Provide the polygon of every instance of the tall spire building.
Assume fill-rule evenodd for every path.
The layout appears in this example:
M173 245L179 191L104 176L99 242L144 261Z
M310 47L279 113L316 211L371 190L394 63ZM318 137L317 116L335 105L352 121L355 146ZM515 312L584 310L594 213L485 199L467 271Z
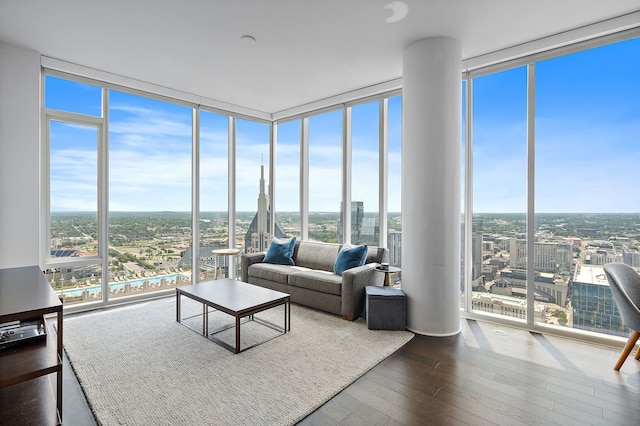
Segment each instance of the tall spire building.
M261 174L259 186L259 193L257 203L257 212L253 219L245 236L245 253L257 253L266 251L270 243L271 236L270 223L270 216L271 214L268 194L265 190L264 165L261 163ZM275 229L275 236L278 238L285 238L286 236L276 218Z

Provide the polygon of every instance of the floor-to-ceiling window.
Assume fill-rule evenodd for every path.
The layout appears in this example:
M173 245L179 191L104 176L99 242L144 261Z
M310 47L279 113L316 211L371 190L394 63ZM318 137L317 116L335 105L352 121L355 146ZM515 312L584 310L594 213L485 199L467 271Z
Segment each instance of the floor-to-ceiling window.
M109 90L109 219L109 287L110 299L137 293L163 289L191 282L192 263L190 253L192 241L191 192L192 136L192 108L160 100L116 90Z
M473 207L471 247L472 310L526 319L526 269L527 265L526 238L527 182L527 68L525 66L477 77L473 80Z
M329 242L338 242L342 234L339 229L342 206L342 162L343 140L343 109L333 111L309 117L309 124L309 226L308 234L310 240Z
M269 245L272 232L269 225L271 212L269 183L269 163L270 125L244 119L236 119L236 180L235 184L236 192L236 247L240 248L245 253L252 253L265 251ZM279 236L276 228L275 236Z
M277 125L277 138L276 161L275 167L276 171L275 185L276 189L275 210L275 221L287 238L294 236L299 239L301 235L300 190L300 179L301 169L300 165L301 129L302 121L298 119Z
M530 324L576 329L622 336L628 335L612 297L603 269L606 263L623 262L640 270L640 249L637 181L640 152L633 144L640 129L639 97L640 87L634 71L639 65L640 38L621 39L614 36L585 46L578 45L525 58L517 66L494 72L472 72L472 126L473 226L467 241L471 246L471 282L474 311L524 319Z
M100 302L164 290L179 284L206 280L228 273L228 258L214 255L215 250L236 246L243 251L264 251L272 234L336 242L342 237L344 165L345 135L345 108L320 112L278 124L276 144L271 152L271 128L269 122L239 118L180 101L95 82L95 85L77 82L75 76L55 77L46 73L47 145L46 187L50 197L51 213L44 221L52 229L46 245L60 250L48 252L45 261L51 281L68 295L67 303ZM367 199L372 220L360 223L369 233L370 241L352 241L380 244L380 195L385 189L379 172L384 154L392 169L390 205L397 207L385 227L400 235L400 180L401 98L395 95L386 114L381 107L386 99L353 106L353 160L350 200ZM269 159L273 153L277 169L273 171L278 189L272 196ZM385 120L389 139L388 152L382 152L381 120ZM394 238L395 261L399 263L401 238ZM271 231L272 200L278 208ZM230 210L229 201L233 202L234 225L229 226ZM194 262L200 275L192 278ZM198 232L198 239L193 236L194 227ZM193 205L200 207L194 216ZM197 183L197 195L191 188ZM303 221L302 212L310 212ZM79 265L78 257L86 257Z
M236 267L232 257L221 255L213 251L226 249L230 248L229 233L228 188L229 178L228 154L229 138L229 117L218 113L200 110L199 153L199 205L200 209L199 220L200 244L199 261L200 279L205 280L215 278L222 273L228 273L229 266Z
M43 187L47 189L46 204L50 213L45 225L50 231L44 246L48 248L44 261L47 276L67 305L98 302L162 290L191 281L191 263L184 260L192 242L191 192L192 108L148 97L47 74L44 78L46 157Z
M101 289L103 249L100 244L106 237L98 225L101 205L98 183L101 170L98 154L104 143L104 121L102 117L102 89L95 85L67 80L49 75L44 78L45 91L47 95L45 103L46 113L44 131L47 148L43 153L46 157L43 187L49 189L44 204L48 206L48 218L44 228L49 230L43 238L45 273L49 281L67 305L96 299L98 295L88 289Z
M603 271L603 264L621 262L640 269L640 239L637 234L640 223L640 188L640 146L637 142L640 134L640 82L636 74L640 64L640 37L541 61L536 63L535 80L536 165L535 170L536 196L536 250L535 257L537 301L546 314L540 322L615 335L625 335L629 332L623 325Z
M350 242L355 244L379 245L379 231L380 227L379 198L380 190L379 186L380 144L380 100L351 106L351 198L350 215L351 223Z

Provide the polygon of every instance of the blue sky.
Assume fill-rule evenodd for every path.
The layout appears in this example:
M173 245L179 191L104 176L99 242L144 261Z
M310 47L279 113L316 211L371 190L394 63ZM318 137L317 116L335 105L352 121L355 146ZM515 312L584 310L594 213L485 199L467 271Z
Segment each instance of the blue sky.
M640 85L636 73L640 66L640 38L631 40L536 63L536 157L535 202L537 212L640 212L640 166ZM526 67L474 79L474 212L523 212L526 208L526 128Z
M640 65L640 38L537 63L536 68L536 207L539 212L640 212L640 166L640 85L636 75ZM115 91L110 91L109 132L110 209L120 211L189 211L191 204L191 108ZM523 67L475 79L474 85L474 212L523 212L526 207L526 92L527 70ZM52 126L52 210L96 210L96 128L56 124ZM342 119L340 110L310 117L310 211L338 211L340 202L342 151L341 147ZM225 211L227 204L228 117L203 111L201 115L201 211ZM364 201L366 211L377 211L378 193L375 183L377 179L378 109L377 102L354 107L352 124L353 200ZM236 127L237 208L241 211L255 211L259 189L260 167L263 163L267 180L269 165L269 130L266 124L238 119ZM276 210L282 211L297 210L299 205L299 149L300 121L278 125ZM101 89L48 76L46 83L46 107L97 116L101 115ZM389 211L400 211L400 179L401 97L389 101Z

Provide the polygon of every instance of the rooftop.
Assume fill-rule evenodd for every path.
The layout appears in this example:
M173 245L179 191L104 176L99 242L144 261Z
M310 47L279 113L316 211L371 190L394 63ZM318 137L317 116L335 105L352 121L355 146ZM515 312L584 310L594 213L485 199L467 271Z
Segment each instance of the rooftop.
M580 265L577 270L575 275L574 282L578 283L593 284L605 286L609 285L605 275L604 270L602 266Z

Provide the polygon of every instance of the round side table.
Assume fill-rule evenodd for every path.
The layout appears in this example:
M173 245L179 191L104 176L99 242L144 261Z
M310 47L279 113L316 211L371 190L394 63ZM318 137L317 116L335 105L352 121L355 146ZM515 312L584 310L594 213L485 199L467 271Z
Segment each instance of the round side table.
M215 279L219 278L218 277L218 256L226 256L230 258L228 264L228 276L231 280L236 278L236 259L237 255L241 252L241 249L215 249L211 251L215 259L214 266L215 264Z
M385 273L384 287L385 286L390 286L390 276L391 274L401 272L401 268L393 266L389 266L389 268L387 269L382 269L377 266L374 269L379 272Z

